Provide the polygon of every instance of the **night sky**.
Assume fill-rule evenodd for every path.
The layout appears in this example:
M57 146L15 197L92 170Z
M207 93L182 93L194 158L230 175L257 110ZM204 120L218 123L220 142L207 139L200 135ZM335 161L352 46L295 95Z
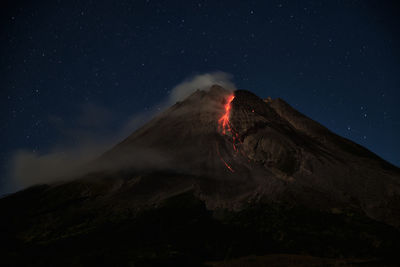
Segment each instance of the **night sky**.
M283 98L296 109L324 125L334 132L364 146L395 165L400 166L400 39L399 7L388 1L149 1L79 1L71 0L43 1L3 1L1 9L0 89L1 111L0 138L1 187L7 184L9 163L15 152L21 149L43 155L61 144L73 146L79 144L86 132L111 137L133 114L145 112L165 100L173 87L192 75L218 71L231 73L237 88L250 90L261 97ZM99 120L93 119L93 113L98 115Z

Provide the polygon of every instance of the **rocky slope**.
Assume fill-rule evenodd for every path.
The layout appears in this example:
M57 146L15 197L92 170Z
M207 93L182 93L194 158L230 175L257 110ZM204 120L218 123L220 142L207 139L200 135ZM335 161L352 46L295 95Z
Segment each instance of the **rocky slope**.
M326 128L296 111L281 99L264 101L250 92L241 90L230 92L215 85L209 92L198 91L181 103L178 103L134 133L103 156L101 166L113 161L124 162L125 166L143 169L169 169L174 171L199 177L187 183L187 190L194 188L197 196L211 209L219 208L238 209L245 203L253 201L269 201L301 204L311 208L341 212L348 210L354 210L375 219L396 226L400 224L400 171L368 150L331 132ZM230 105L229 116L223 127L221 119L225 115L225 105Z
M198 91L162 113L104 154L89 166L87 174L71 182L36 186L0 199L0 212L6 219L0 221L0 227L4 232L0 239L6 246L3 259L5 265L71 266L94 265L134 266L179 265L192 266L255 254L259 255L285 253L289 259L299 257L288 254L304 254L321 257L342 258L350 257L349 262L360 262L375 265L398 263L396 252L399 248L400 204L400 171L368 150L335 134L292 108L281 99L263 100L248 91L240 90L233 92L214 85L207 91Z

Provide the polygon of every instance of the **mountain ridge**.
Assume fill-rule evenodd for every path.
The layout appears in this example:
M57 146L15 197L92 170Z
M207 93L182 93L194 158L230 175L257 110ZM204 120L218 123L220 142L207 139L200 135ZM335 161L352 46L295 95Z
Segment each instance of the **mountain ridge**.
M299 202L310 206L323 207L323 202L317 204L305 192L312 192L318 196L323 196L327 205L325 209L346 209L350 207L364 212L373 219L382 220L397 227L400 221L399 209L390 202L397 203L400 190L400 170L358 144L337 135L294 109L282 99L277 99L267 102L250 92L243 90L229 91L215 84L207 91L196 91L185 100L177 103L155 118L104 154L101 159L103 165L116 159L121 162L128 158L125 165L138 169L160 170L165 169L185 174L209 178L199 179L193 185L208 207L214 209L220 207L237 209L246 202L263 199L269 201ZM221 126L225 105L229 105L230 113L223 130ZM228 96L233 96L231 102L227 103ZM215 192L209 194L214 188L220 188ZM221 188L222 184L226 184L227 188ZM241 189L226 189L237 187Z
M86 174L72 181L55 184L35 186L0 199L0 210L8 219L0 222L0 226L6 233L0 240L10 244L5 257L9 263L32 260L51 265L58 259L46 261L46 253L51 251L62 258L67 267L72 264L67 251L52 251L53 247L72 249L77 256L76 261L96 262L99 252L105 250L109 258L117 262L116 255L126 263L130 261L141 266L153 265L157 262L182 261L190 265L213 260L222 260L230 250L233 257L245 256L251 253L304 253L325 257L373 257L395 260L400 234L400 171L371 152L350 141L335 134L294 109L281 99L265 101L247 90L231 91L214 84L209 90L195 92L183 101L177 103L154 118L94 161ZM112 247L119 240L124 240L117 249ZM75 251L74 246L79 247L83 252ZM126 236L136 241L131 244Z

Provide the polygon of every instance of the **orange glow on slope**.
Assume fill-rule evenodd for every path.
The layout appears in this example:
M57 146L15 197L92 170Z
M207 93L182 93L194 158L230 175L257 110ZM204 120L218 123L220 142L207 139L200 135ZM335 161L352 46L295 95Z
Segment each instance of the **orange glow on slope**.
M230 165L228 164L221 158L226 167L232 172L234 172L234 171Z
M224 160L220 154L217 142L216 145L216 150L218 155L220 159L228 169L230 171L233 173L234 171L230 165Z
M232 133L232 131L229 120L230 119L231 103L235 97L233 93L232 95L229 95L224 106L225 111L221 118L218 120L219 130L223 135L226 135L228 131L229 132ZM233 168L223 159L219 152L218 145L219 144L215 144L217 145L216 147L218 155L222 161L229 171L234 172ZM235 151L238 151L234 143L233 147ZM232 138L235 139L235 137Z
M226 96L224 107L225 112L223 114L218 120L218 130L222 135L226 136L225 140L232 143L233 153L227 153L233 156L233 160L239 156L245 158L250 164L251 160L241 148L242 143L243 145L243 140L235 128L233 128L231 123L230 118L232 107L232 102L236 96L233 94ZM220 153L218 143L216 143L216 150L219 157L222 162L230 172L234 173L235 171L229 163L224 159ZM255 113L254 108L250 112Z
M225 108L225 112L218 122L219 123L219 127L222 133L223 134L225 135L227 131L231 131L230 123L229 122L231 106L231 102L232 102L235 96L232 94L227 98L227 102L224 107Z

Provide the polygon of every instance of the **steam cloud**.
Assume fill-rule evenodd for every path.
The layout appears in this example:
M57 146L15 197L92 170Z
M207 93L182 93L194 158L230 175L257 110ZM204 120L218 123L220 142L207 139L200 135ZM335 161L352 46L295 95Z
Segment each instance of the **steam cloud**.
M106 108L90 104L83 107L80 115L76 121L78 122L76 127L66 127L63 123L63 119L54 117L50 119L62 133L65 138L53 146L49 153L41 154L26 150L21 150L15 151L8 165L9 173L7 191L15 191L36 184L51 183L72 179L83 174L86 169L81 167L87 164L127 136L133 131L146 122L157 113L156 112L138 113L132 115L116 134L109 131L114 128L112 125L115 121L116 115ZM179 84L172 89L169 98L157 106L162 108L156 110L162 110L178 101L181 101L197 90L206 90L216 83L224 88L233 90L236 88L232 80L232 75L224 72L215 72L197 75L190 77ZM146 158L154 162L155 159L162 164L166 164L167 159L156 151L146 151L140 150L140 164L146 165Z
M172 91L170 96L170 100L171 104L175 103L176 101L180 101L184 99L197 90L205 90L209 88L215 84L222 86L226 89L230 89L235 90L233 89L237 89L232 81L231 83L232 75L224 72L216 72L212 73L208 73L200 75L197 75L186 80L174 87Z

